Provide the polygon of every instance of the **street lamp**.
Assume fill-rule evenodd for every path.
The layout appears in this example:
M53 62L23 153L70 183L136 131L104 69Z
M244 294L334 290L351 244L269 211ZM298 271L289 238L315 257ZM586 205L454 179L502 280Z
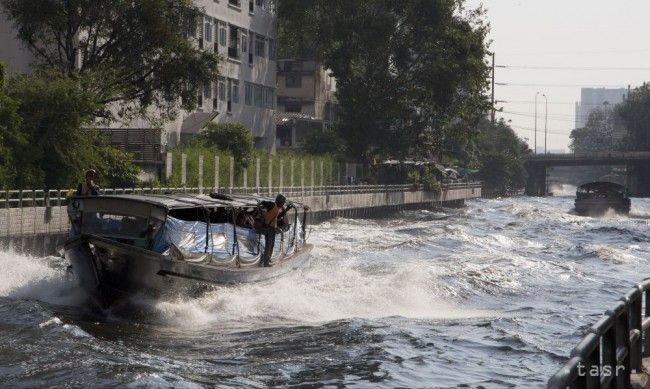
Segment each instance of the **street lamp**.
M535 115L534 134L534 154L536 154L537 150L537 99L540 92L538 91L535 96Z
M547 97L544 93L543 96L545 99L545 119L544 138L544 149L545 153L543 154L547 154L547 132L548 112L548 102Z

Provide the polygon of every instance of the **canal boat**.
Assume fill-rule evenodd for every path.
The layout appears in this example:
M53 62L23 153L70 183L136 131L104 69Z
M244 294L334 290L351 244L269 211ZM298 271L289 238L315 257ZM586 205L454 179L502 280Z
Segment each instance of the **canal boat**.
M593 182L582 185L577 188L575 204L575 211L581 215L598 215L603 214L610 209L618 213L628 214L631 206L631 202L628 196L627 189L622 185L610 182L600 182Z
M269 267L261 267L265 244L264 234L259 232L259 221L262 217L261 202L274 200L252 195L227 195L215 193L208 195L175 194L163 195L133 195L78 197L71 198L67 207L71 223L69 238L64 247L65 256L71 264L71 270L81 287L94 297L101 306L106 307L122 297L134 294L161 295L185 293L200 290L211 284L233 284L260 281L279 276L308 264L312 245L306 243L306 225L307 207L297 203L289 203L282 232L277 233Z

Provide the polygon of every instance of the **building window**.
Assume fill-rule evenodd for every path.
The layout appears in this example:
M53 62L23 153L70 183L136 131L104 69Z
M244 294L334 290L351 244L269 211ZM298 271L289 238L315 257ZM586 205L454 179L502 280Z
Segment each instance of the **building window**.
M253 84L249 82L245 82L245 104L249 106L253 104Z
M251 65L252 66L254 61L253 48L255 40L255 34L252 32L250 32L249 35L249 41L248 39L249 45L249 52L248 57L249 65Z
M213 33L212 28L212 23L208 22L206 22L204 27L205 29L204 33L204 37L206 42L211 42L212 40Z
M254 105L257 107L263 108L264 106L264 91L263 86L259 85L254 85Z
M285 111L288 112L294 113L298 113L302 112L302 105L299 103L291 102L293 103L285 103Z
M241 0L229 0L229 5L236 6L234 7L240 8L241 6Z
M302 86L302 76L299 74L286 74L285 77L285 87L288 88L301 88Z
M265 87L265 107L269 109L273 109L275 105L275 90L272 88Z
M232 102L235 104L239 104L239 81L233 79L232 82Z
M211 99L212 97L212 83L209 81L204 84L203 91L204 97L207 99Z
M219 44L222 46L226 46L227 44L227 36L226 25L223 23L219 23Z
M225 80L223 77L219 77L218 84L219 100L224 101L226 101L226 89Z
M243 34L242 32L241 43L241 50L244 55L248 53L248 33L244 32Z
M276 49L275 42L273 39L269 39L269 50L268 54L269 60L276 60Z
M264 57L265 55L265 42L264 37L260 36L261 35L256 35L255 40L255 55L260 57Z
M230 33L228 51L228 57L234 59L240 59L239 47L240 33L240 28L230 25Z
M254 0L249 0L249 11L250 13L254 13Z

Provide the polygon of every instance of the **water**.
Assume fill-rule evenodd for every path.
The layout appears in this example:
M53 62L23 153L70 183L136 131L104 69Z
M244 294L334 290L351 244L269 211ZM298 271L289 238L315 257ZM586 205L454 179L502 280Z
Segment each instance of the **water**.
M265 387L298 385L412 387L543 387L590 325L634 283L648 275L650 200L634 199L631 217L608 215L602 218L585 218L570 214L572 197L471 201L465 209L436 212L415 211L380 220L335 220L313 227L310 239L316 246L311 268L270 282L216 289L199 298L162 301L135 298L125 307L101 314L86 307L83 294L65 279L65 261L55 258L30 258L10 253L0 254L0 386L30 385L196 387L215 386Z

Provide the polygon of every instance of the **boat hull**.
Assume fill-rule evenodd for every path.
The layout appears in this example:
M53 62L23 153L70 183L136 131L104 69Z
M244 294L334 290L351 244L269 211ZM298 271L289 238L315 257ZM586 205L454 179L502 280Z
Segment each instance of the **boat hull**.
M295 269L308 266L312 245L306 244L292 255L276 259L273 267L253 267L243 268L219 266L173 259L154 252L98 237L87 236L73 239L65 244L65 255L72 265L72 270L80 286L104 306L109 305L117 299L136 294L144 294L156 296L187 294L202 290L211 284L223 285L261 281L281 276Z
M617 213L623 214L627 214L630 212L631 204L629 198L619 200L617 199L593 199L575 200L575 209L578 214L583 215L601 215L611 210Z

